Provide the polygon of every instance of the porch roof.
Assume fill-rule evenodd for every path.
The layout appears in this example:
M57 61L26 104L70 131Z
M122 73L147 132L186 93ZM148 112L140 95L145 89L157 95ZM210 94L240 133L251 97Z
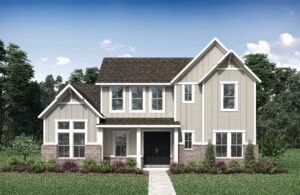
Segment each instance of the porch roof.
M174 121L174 118L105 118L107 119L101 120L100 124L97 124L97 127L112 127L110 128L117 127L138 127L145 128L149 127L150 128L155 127L160 128L164 127L167 128L171 128L180 127L180 123L178 121Z

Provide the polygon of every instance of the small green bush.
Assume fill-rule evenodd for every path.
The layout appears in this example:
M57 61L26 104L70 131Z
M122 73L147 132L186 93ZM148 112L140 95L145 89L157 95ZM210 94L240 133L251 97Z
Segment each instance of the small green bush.
M18 164L20 161L14 157L9 157L8 162L7 160L8 165L14 166Z
M254 146L251 141L250 139L248 142L248 144L246 149L245 160L245 167L250 168L252 168L255 162L254 147Z
M215 165L215 154L213 145L210 140L209 143L208 143L205 155L205 159L208 163L209 161L210 167L214 167Z
M13 170L13 166L9 165L4 165L1 167L1 171L4 172L9 172Z
M169 169L172 174L179 174L184 173L186 168L184 164L182 164L172 163L170 167L170 169Z
M29 173L30 172L37 173L41 173L45 171L46 169L46 167L44 161L40 160L38 161L37 161L32 165L28 168Z
M187 172L192 172L196 170L197 166L197 165L196 161L189 161L187 164Z
M64 173L66 171L64 169L60 168L59 168L54 171L57 173ZM77 168L77 170L78 170L78 169Z
M79 168L75 167L74 167L70 169L70 172L75 173L79 171ZM63 168L63 170L64 170L64 169Z
M49 172L57 172L60 168L60 166L56 159L49 159L47 163L46 164L46 170Z
M131 158L127 158L126 161L126 166L130 169L132 169L136 167L137 163L135 159Z
M268 132L264 137L262 147L262 152L263 156L267 156L271 158L278 157L282 156L283 155L285 151L284 142L284 137L275 133L276 132Z
M104 160L100 162L98 167L98 171L101 173L107 173L111 172L111 167L109 161L105 160Z
M143 170L139 168L137 168L134 170L135 174L143 174Z
M82 161L81 170L84 173L92 172L97 170L97 165L95 160L93 159L91 159L87 158L89 159L85 159Z

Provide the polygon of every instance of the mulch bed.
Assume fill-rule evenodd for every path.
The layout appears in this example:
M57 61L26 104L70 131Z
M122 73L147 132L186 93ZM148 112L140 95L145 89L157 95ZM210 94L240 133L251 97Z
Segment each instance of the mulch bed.
M23 172L11 171L9 172L0 172L1 173L6 173L23 174L41 175L65 175L82 176L115 176L132 177L147 177L149 176L149 172L147 171L143 171L143 174L127 173L124 174L120 173L96 173L92 172L88 173L82 173L79 171L76 173L69 172L67 171L63 173L49 172L46 171L42 173L35 173Z

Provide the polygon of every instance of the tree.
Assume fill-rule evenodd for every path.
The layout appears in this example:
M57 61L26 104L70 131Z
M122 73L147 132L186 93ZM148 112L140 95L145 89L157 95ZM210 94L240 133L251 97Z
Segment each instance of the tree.
M39 152L39 145L35 143L34 138L31 136L25 136L25 134L21 134L21 135L16 137L14 141L12 142L12 146L8 149L10 153L16 154L19 155L23 155L24 162L26 162L27 156L29 156L31 154Z
M251 141L249 139L248 144L246 149L245 160L245 165L249 167L253 166L255 162L254 147Z
M209 141L207 146L205 156L205 160L207 160L212 168L213 167L215 166L215 154L213 144L212 145L211 141Z
M99 69L96 67L92 67L90 68L86 68L86 70L84 74L82 69L75 69L71 74L69 78L68 82L72 84L83 84L83 83L87 84L91 84L95 83L96 80L99 72Z
M69 83L74 84L79 84L84 83L84 75L82 69L75 69L71 74L69 78Z
M62 78L61 76L57 76L56 80L55 78L54 80L53 75L47 75L44 81L40 83L41 93L41 101L42 107L43 109L47 107L55 97L57 91L59 86L62 84Z
M6 105L4 97L3 97L5 92L3 89L3 85L5 80L6 70L6 64L5 60L6 52L4 45L4 44L0 39L0 148L1 150L2 140L2 134L4 125L6 118Z
M268 132L268 137L267 135L264 139L264 142L262 148L262 152L263 156L267 156L272 158L277 157L279 157L283 155L285 151L284 144L284 140L283 136L279 135L278 133L272 132Z

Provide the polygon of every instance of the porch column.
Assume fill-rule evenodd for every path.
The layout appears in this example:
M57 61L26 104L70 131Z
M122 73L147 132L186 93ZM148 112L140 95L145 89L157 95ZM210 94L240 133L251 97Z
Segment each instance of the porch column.
M174 162L177 163L178 163L178 128L175 128L174 131Z
M137 129L136 140L137 138L136 142L137 146L136 144L136 148L137 152L136 150L137 162L137 167L140 168L141 168L141 129L139 128Z
M103 158L104 154L103 156L103 128L99 128L98 131L98 142L100 146L101 144L101 160L105 160Z

